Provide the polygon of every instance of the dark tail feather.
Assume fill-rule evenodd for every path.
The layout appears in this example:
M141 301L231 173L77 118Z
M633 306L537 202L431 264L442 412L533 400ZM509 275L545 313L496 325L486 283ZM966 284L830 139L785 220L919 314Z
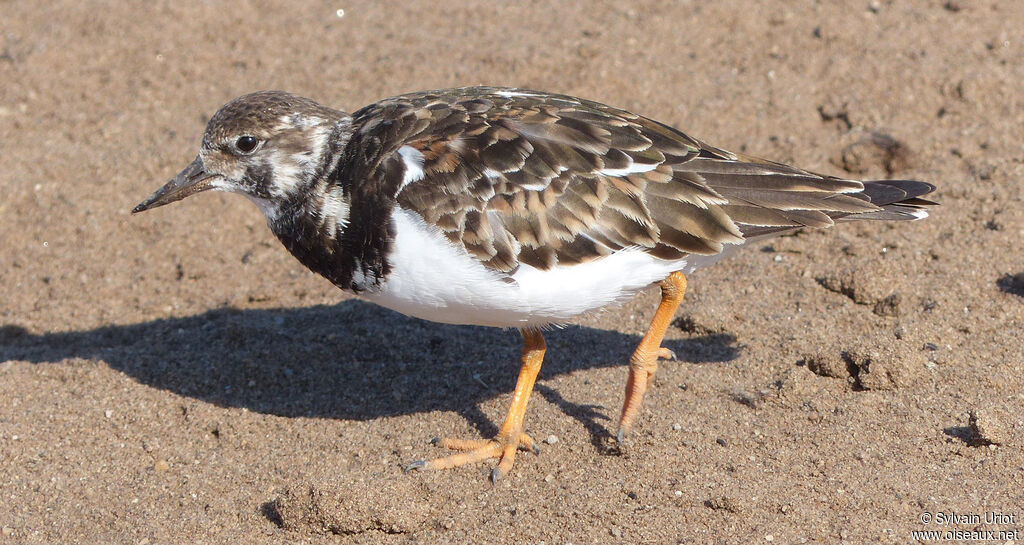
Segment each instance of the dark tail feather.
M933 206L938 203L918 197L932 192L937 188L929 183L911 180L879 180L864 182L864 191L851 195L864 199L881 208L876 211L854 214L833 216L834 221L871 220L915 220L927 217L926 207Z

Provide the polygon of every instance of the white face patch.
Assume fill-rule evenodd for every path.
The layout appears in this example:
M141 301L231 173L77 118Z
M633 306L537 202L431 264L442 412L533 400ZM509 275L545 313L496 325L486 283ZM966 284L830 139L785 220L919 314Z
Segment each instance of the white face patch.
M302 181L303 169L298 165L293 156L276 149L269 157L269 161L273 166L273 178L268 189L274 195L280 197L284 197L294 192Z
M272 167L274 178L268 190L277 197L286 197L303 188L315 172L328 146L331 126L318 119L320 123L314 123L311 119L304 116L288 116L282 119L282 123L293 122L292 126L305 129L302 137L308 139L309 146L306 150L290 154L278 149L268 156L268 160Z
M328 141L331 131L331 125L321 121L310 133L310 141L312 153L309 157L309 162L315 164L319 163L320 159L328 146Z
M406 186L411 183L421 180L425 174L423 169L424 161L424 156L420 151L410 146L406 145L399 148L398 153L402 158L405 169L404 177L398 189L399 193Z

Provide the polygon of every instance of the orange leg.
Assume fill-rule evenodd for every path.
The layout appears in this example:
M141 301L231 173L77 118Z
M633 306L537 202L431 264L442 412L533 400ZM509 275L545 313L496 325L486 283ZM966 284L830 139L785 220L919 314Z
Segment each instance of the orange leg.
M513 465L517 448L538 452L535 442L523 430L523 421L529 398L542 363L546 348L546 344L540 331L536 329L521 329L524 341L521 370L513 395L512 403L503 425L494 439L484 440L436 439L432 442L446 448L465 452L427 461L421 460L411 463L405 470L422 469L446 469L491 458L500 458L499 463L490 475L493 483L510 471Z
M686 287L686 277L680 272L674 272L660 283L662 298L649 329L639 344L630 361L630 371L626 387L625 400L620 418L617 439L621 442L630 430L642 404L645 393L658 367L657 362L659 358L674 358L674 354L669 350L660 346L673 316L683 299Z

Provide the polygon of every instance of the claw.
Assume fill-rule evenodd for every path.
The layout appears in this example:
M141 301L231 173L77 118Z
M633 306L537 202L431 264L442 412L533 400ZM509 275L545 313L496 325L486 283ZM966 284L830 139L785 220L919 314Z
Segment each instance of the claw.
M531 436L525 433L520 434L520 439L518 447L520 450L533 453L535 455L539 455L540 451L537 441L533 440Z
M496 469L493 469L490 475L490 479L492 483L492 485L497 483L497 482L503 475L503 471L502 473L499 469L495 468Z
M620 427L618 431L617 430L616 438L617 442L621 444L624 443L626 433L624 429Z
M437 446L441 441L441 438L439 437L433 437L429 442L429 444Z
M408 472L416 470L421 470L427 467L427 460L416 460L404 467L404 472Z
M664 347L659 348L657 356L659 359L674 360L678 359L675 353L671 350Z

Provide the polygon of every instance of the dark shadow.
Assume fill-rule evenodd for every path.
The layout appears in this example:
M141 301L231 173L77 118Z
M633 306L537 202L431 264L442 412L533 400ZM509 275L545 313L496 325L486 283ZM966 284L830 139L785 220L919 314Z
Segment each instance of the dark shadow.
M971 446L975 446L975 435L972 429L967 426L951 426L943 429L943 431L946 435L960 440L966 444Z
M998 279L996 283L1000 290L1004 292L1022 297L1024 297L1024 272L1012 275L1010 274L1005 274Z
M267 414L364 420L380 417L431 411L457 411L475 425L483 436L493 435L498 429L479 409L480 402L513 389L518 374L521 339L517 332L491 328L444 325L409 318L363 301L349 300L334 306L257 310L217 309L192 317L157 320L139 324L104 327L87 331L35 335L16 325L0 326L0 361L23 360L41 364L73 358L98 359L142 383L223 406L242 407ZM548 351L540 380L580 369L624 365L640 338L586 327L568 327L546 333ZM684 361L705 362L733 360L740 351L729 334L714 334L666 344ZM563 402L562 409L577 417L594 433L600 428L594 415ZM555 399L552 389L537 388L546 398Z
M736 337L726 332L718 326L707 326L697 322L691 315L682 315L672 320L672 326L691 335L690 339L677 350L670 346L681 360L693 363L708 363L726 361L730 361L736 358L743 345L735 345Z
M671 342L666 341L665 345L672 349L680 361L699 364L708 363L717 363L735 360L745 346L741 344L736 344L736 337L728 333L713 333L690 338L674 347Z
M261 515L279 528L284 527L284 521L279 509L276 501L268 501L261 504L259 508Z
M591 437L591 443L599 453L606 455L618 454L612 443L612 433L608 426L612 419L606 414L610 411L603 405L587 404L579 404L566 400L558 391L538 383L535 387L535 392L543 397L549 402L555 405L567 415L581 423L589 433Z

